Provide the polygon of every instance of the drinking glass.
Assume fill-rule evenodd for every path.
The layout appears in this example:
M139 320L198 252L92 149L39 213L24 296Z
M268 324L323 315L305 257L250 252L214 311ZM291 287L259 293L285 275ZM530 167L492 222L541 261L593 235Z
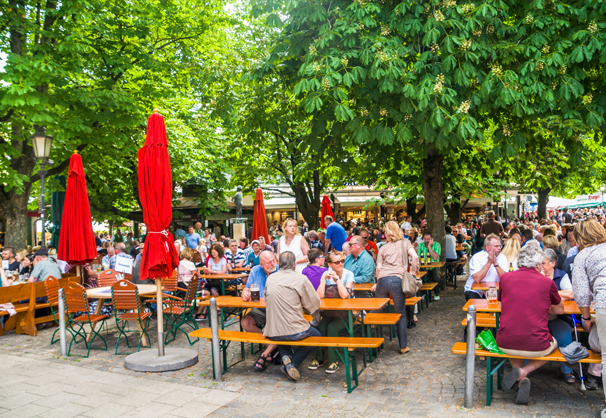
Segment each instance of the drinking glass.
M495 304L497 303L498 293L496 287L491 287L487 290L486 294L490 305Z

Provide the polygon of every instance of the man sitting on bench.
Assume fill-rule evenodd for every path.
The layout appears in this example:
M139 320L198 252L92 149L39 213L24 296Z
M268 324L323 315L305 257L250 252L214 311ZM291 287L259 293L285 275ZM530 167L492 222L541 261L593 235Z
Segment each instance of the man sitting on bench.
M543 258L543 253L539 247L532 245L526 245L520 252L518 258L519 270L503 274L501 278L498 298L501 302L500 328L497 332L496 340L499 347L505 354L522 357L509 360L514 370L502 378L502 386L504 390L509 390L517 384L519 387L515 397L516 404L526 405L529 400L531 382L526 376L548 362L543 360L532 360L532 358L545 356L553 352L557 347L557 343L550 333L548 328L549 314L564 315L564 307L556 285L553 280L541 274ZM530 359L526 365L526 359Z
M317 337L321 336L320 332L309 323L303 316L303 309L310 313L316 312L320 307L321 301L313 286L307 277L295 271L296 257L292 252L286 251L279 255L279 271L270 275L267 279L265 290L266 314L266 325L263 333L265 337L280 341L295 341L302 340L308 337ZM314 349L313 347L279 346L282 362L282 369L290 379L297 381L301 378L297 368Z

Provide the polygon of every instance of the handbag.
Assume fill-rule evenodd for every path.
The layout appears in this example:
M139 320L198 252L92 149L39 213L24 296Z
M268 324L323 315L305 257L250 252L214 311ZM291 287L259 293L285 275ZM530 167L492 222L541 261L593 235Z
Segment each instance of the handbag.
M340 295L338 290L338 286L336 285L325 285L325 298L335 298L339 299ZM322 310L321 313L322 317L325 318L335 319L342 316L342 311L332 310Z
M414 297L422 285L422 281L411 274L405 269L403 273L402 282L402 290L406 297ZM402 249L403 265L408 265L405 261L406 254L405 249L404 240L402 240Z

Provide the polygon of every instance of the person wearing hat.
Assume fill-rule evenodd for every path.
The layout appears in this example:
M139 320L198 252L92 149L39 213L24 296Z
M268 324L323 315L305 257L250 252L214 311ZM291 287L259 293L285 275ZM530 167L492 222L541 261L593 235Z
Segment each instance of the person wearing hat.
M251 243L252 251L248 256L247 265L252 268L260 264L261 245L259 241L257 240L253 240L252 245Z
M39 249L35 254L34 263L34 267L32 272L28 280L28 283L32 283L38 281L45 281L49 277L61 278L61 270L56 262L48 257L48 253L46 249Z

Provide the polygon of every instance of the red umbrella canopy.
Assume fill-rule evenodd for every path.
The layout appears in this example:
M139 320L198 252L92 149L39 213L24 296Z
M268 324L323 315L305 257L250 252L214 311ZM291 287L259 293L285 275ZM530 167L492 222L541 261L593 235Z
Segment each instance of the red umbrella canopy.
M144 250L141 263L140 280L169 277L178 264L178 255L174 243L174 239L168 228L172 218L172 179L165 124L162 116L155 112L149 117L145 144L138 152L138 166L139 196L143 210L144 222L147 228Z
M321 228L325 229L326 225L324 220L325 216L331 216L334 220L334 216L331 205L331 201L327 195L324 195L322 200L321 221Z
M257 188L256 191L254 205L254 213L253 222L252 239L254 240L262 236L265 238L266 245L270 243L268 234L267 221L263 195L261 188Z
M81 157L76 151L71 155L62 219L57 258L73 265L82 265L90 262L97 257L97 253L93 229L84 170Z

